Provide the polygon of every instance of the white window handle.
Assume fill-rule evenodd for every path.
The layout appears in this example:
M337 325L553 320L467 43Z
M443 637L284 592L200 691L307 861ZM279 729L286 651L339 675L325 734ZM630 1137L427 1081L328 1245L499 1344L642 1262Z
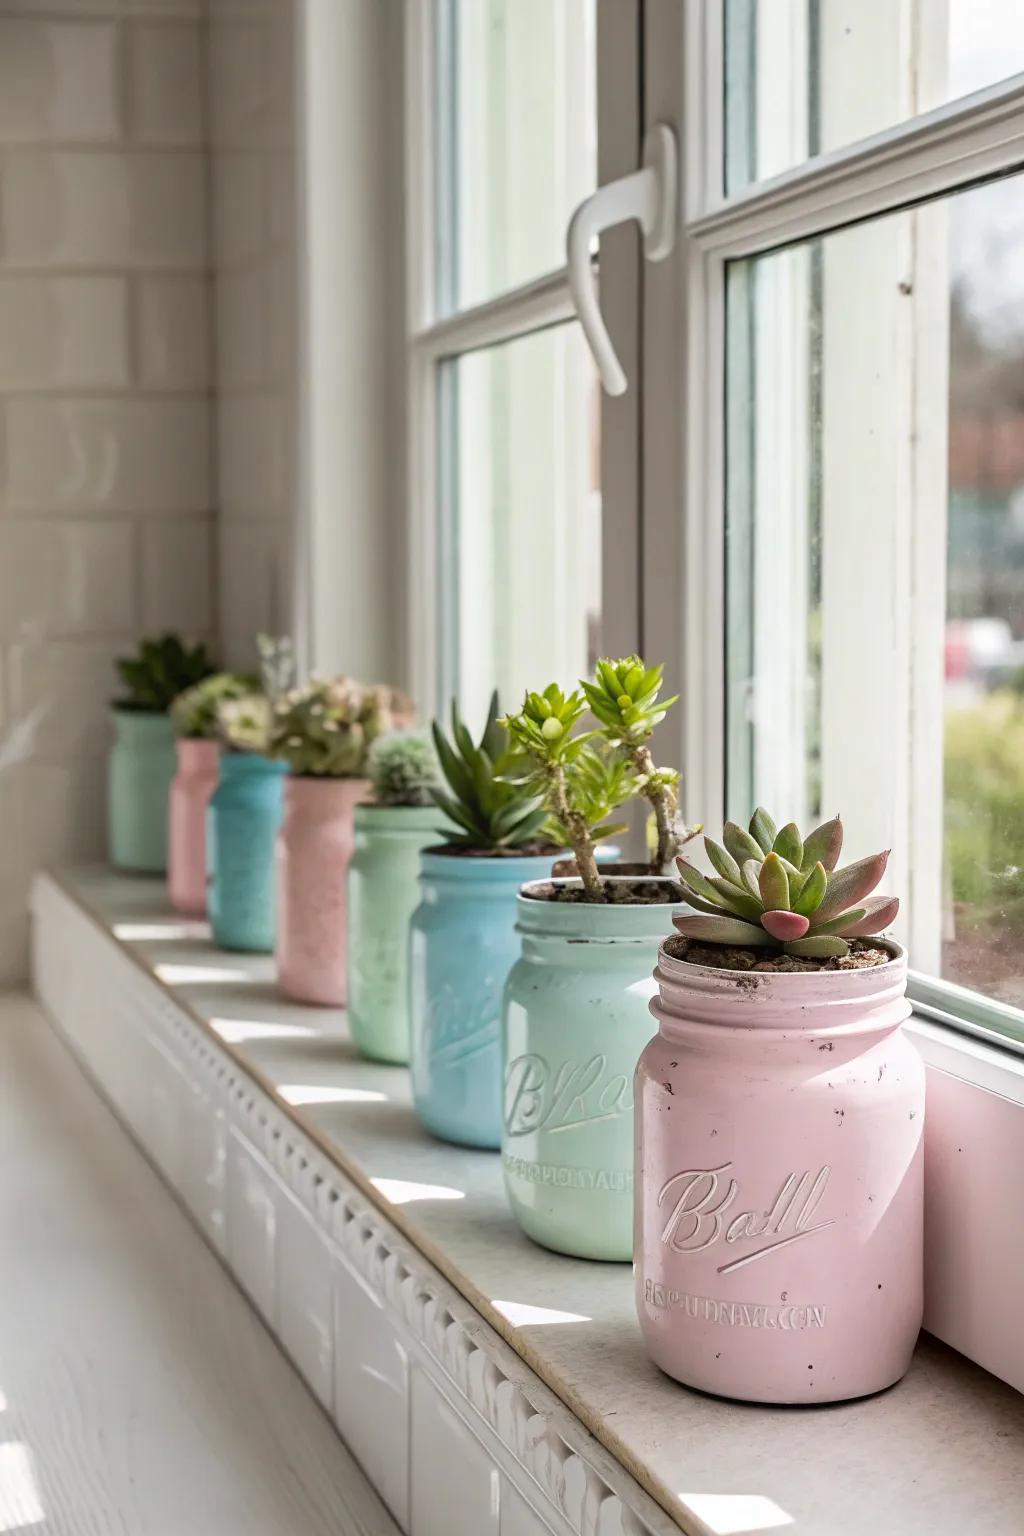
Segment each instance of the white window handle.
M567 236L568 276L574 303L606 393L617 397L627 390L627 380L613 346L600 310L590 254L592 239L606 229L632 219L639 221L644 239L645 259L659 262L672 252L675 240L677 189L677 150L674 132L665 124L657 124L645 136L642 169L602 186L578 206L571 218Z

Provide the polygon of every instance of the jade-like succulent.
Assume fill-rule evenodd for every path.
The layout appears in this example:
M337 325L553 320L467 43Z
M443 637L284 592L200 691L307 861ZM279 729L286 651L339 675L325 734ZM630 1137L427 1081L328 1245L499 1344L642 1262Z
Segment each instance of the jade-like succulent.
M519 712L504 719L511 743L523 761L520 769L511 768L508 777L543 799L549 813L543 831L558 846L572 848L584 888L592 901L605 901L604 889L597 867L595 848L597 841L623 830L625 824L609 824L608 818L639 791L625 749L594 742L597 732L571 733L588 706L578 690L567 695L553 682L541 693L527 692Z
M440 770L432 744L426 735L401 729L380 737L374 742L370 750L368 768L374 799L378 805L424 807L434 804L431 791L440 785Z
M142 639L136 656L119 658L114 663L127 693L113 702L115 709L164 714L177 696L214 672L213 664L203 643L188 648L177 635L167 634L160 639Z
M656 767L647 742L678 696L659 700L664 665L647 667L640 657L633 655L617 660L598 660L593 681L580 684L587 702L609 746L623 749L634 771L636 791L650 802L658 832L652 863L656 872L664 872L687 840L700 830L682 827L678 815L678 790L681 777L676 769Z
M360 777L366 773L369 750L374 740L412 717L411 700L387 685L364 685L344 675L329 680L314 676L305 686L290 690L274 702L269 755L285 760L294 775L319 777Z
M704 847L717 874L707 878L684 858L677 861L687 900L701 916L675 916L675 925L687 938L711 944L766 948L798 956L826 959L847 955L850 939L879 934L894 921L899 905L898 898L871 895L885 872L888 849L841 868L838 864L843 842L843 827L839 817L821 824L804 839L793 821L778 830L765 809L757 808L746 831L732 821L725 824L722 844L707 836Z
M222 703L243 698L257 689L258 683L256 677L223 672L213 674L178 696L171 705L171 717L175 732L180 737L191 739L210 739L218 734L218 710Z
M516 766L507 731L499 719L498 698L496 691L491 698L486 725L477 745L452 701L452 738L450 742L436 720L432 726L432 735L447 789L433 788L432 799L455 826L442 834L450 846L481 853L505 853L548 842L543 831L549 814L541 798L513 772Z

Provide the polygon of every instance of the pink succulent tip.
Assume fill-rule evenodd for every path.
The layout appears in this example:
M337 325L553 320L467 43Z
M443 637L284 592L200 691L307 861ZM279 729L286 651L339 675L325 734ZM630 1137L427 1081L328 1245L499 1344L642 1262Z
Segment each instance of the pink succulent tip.
M786 910L772 910L762 913L760 921L764 929L774 938L780 942L787 942L804 937L807 933L810 926L809 918L801 914Z

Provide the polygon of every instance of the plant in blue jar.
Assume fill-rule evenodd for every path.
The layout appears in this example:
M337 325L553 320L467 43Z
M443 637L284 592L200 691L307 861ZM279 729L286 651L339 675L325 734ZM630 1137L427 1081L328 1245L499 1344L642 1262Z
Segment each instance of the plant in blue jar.
M209 803L207 818L208 897L207 908L213 938L222 949L269 954L274 948L276 917L274 866L275 841L283 816L283 787L288 764L269 757L276 700L287 690L294 671L293 649L287 637L259 636L262 688L238 697L224 696L216 706L217 732L221 745L218 784Z
M168 838L168 797L176 766L173 726L168 711L176 698L215 670L204 644L189 646L174 634L142 641L135 655L117 659L115 666L124 689L112 703L115 737L108 764L108 847L110 862L118 869L159 874L166 869Z
M481 735L476 741L453 703L450 735L435 721L431 733L445 784L431 789L432 799L448 822L435 844L421 852L420 903L410 921L409 974L410 1045L414 1104L419 1119L432 1134L454 1143L497 1150L501 1139L501 999L505 980L518 948L515 927L516 894L520 884L549 872L557 847L548 834L549 814L541 796L515 778L516 758L494 694Z
M528 1236L546 1247L590 1259L627 1262L632 1256L633 1198L633 1075L652 1028L648 1009L658 948L684 898L683 886L662 869L694 832L678 818L678 771L656 765L649 743L674 699L661 699L662 669L634 657L598 662L594 675L568 695L555 684L526 694L521 709L505 722L519 757L520 782L543 799L550 835L572 848L579 876L529 881L517 896L517 928L522 947L504 988L502 1150L506 1189L514 1214ZM648 801L654 831L650 863L620 874L596 862L599 839L621 829L608 819L636 799Z

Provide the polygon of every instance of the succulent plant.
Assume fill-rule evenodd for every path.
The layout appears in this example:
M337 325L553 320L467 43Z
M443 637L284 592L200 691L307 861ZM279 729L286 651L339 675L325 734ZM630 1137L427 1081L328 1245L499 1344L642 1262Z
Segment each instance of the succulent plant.
M656 872L664 872L683 846L701 828L689 829L681 824L678 814L679 771L655 766L647 741L679 696L659 700L664 666L647 667L640 657L633 655L617 660L599 659L592 682L581 683L585 698L608 744L625 752L634 772L636 791L650 802L658 835L652 863Z
M257 679L253 676L223 672L213 674L178 695L171 707L172 722L177 736L192 739L210 739L218 734L218 710L224 702L243 698L258 688Z
M440 785L440 772L433 746L425 734L400 729L380 737L374 741L369 754L368 770L375 801L380 805L423 807L433 805L431 791Z
M167 634L157 639L142 639L136 656L119 658L114 663L127 693L113 702L116 709L156 713L166 713L177 696L214 672L213 664L203 643L188 648L177 635Z
M607 819L637 792L637 781L624 750L604 743L594 745L595 732L572 735L573 729L587 708L586 699L578 690L567 695L553 682L541 693L527 692L519 712L502 720L522 764L511 768L508 777L545 801L548 814L543 830L554 844L572 849L584 888L592 901L606 900L596 861L595 842L624 829L624 824L612 825Z
M271 702L262 692L250 692L241 697L220 700L216 713L216 732L225 747L232 751L268 754L273 714Z
M366 771L370 747L375 739L412 717L411 701L388 685L364 685L346 676L329 679L314 677L304 686L292 689L274 701L269 754L286 761L294 775L318 777L361 777Z
M474 743L454 700L451 708L452 738L450 742L436 720L432 725L432 736L447 789L433 788L432 799L455 826L442 834L450 846L487 854L522 850L532 844L546 843L544 828L549 815L542 799L514 772L516 766L506 729L499 719L498 697L496 691L491 697L486 724L478 744Z
M689 903L700 915L674 917L677 929L690 939L713 944L768 948L803 957L826 959L847 955L850 939L880 934L896 918L898 898L871 895L885 872L888 849L843 867L838 864L843 842L843 828L839 816L820 825L804 839L793 821L778 830L765 809L757 808L746 831L732 821L725 824L722 844L706 836L705 848L716 875L707 878L685 859L676 861Z

